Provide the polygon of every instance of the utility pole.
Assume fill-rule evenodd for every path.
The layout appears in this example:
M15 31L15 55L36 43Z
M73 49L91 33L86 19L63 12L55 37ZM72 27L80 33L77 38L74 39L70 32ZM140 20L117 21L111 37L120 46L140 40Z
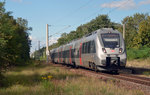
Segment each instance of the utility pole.
M40 41L38 41L38 59L40 60L41 53L40 50Z
M38 48L40 51L40 41L38 41Z
M36 49L35 47L34 58L35 60L36 58Z
M49 48L48 50L49 42L49 31L48 26L50 25L46 24L46 58L47 56L46 60L47 58L46 62L49 63Z
M123 37L125 41L125 24L123 24Z

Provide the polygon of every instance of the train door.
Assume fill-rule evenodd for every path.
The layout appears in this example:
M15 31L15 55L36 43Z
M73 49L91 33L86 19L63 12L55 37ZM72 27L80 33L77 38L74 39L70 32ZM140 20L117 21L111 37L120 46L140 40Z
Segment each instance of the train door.
M83 65L82 58L82 43L80 43L79 52L79 57L80 65Z
M75 61L75 45L73 43L72 48L71 55L72 63L76 62Z
M61 49L61 63L63 63L63 59L62 61L63 56L62 51L62 47Z
M78 43L75 43L74 48L74 56L75 64L78 65L80 65L77 63L79 63L78 59L79 61L78 56Z
M83 51L84 55L82 58L84 63L84 66L89 67L89 63L91 58L91 55L89 51L90 41L89 41L85 43L84 44L84 48L83 46L84 53Z
M75 52L74 51L75 64L79 66L80 64L79 51L80 53L80 43L78 42L76 42L74 46Z
M58 58L57 62L59 63L59 50L58 48L58 52L57 55L58 53Z
M94 40L92 40L91 43L90 48L91 60L92 62L96 63L95 59L96 53L96 45Z
M65 46L63 51L64 53L63 54L64 58L63 59L65 64L66 62L67 55L66 52L66 46Z
M70 46L69 55L69 63L72 64L72 46Z

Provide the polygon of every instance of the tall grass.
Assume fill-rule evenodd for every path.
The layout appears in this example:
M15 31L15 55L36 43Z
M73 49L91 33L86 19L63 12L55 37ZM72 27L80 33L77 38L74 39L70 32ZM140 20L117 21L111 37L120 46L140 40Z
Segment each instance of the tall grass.
M0 95L144 95L143 91L124 89L126 88L116 86L114 82L113 81L109 81L105 82L101 80L93 78L86 77L82 75L71 72L65 69L59 67L55 67L51 65L42 65L38 64L40 65L33 65L25 67L20 68L16 68L4 74L7 79L8 79L7 83L10 84L6 87L2 88L0 88Z
M150 59L149 58L147 59L142 59L132 60L128 60L127 63L127 67L134 67L145 68L150 69Z

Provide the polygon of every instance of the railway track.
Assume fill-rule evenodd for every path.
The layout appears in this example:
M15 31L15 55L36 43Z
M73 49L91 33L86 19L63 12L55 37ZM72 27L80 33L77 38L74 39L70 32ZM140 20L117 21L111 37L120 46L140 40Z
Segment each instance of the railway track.
M150 78L143 77L135 76L137 75L127 74L118 74L120 75L116 75L114 76L113 74L114 78L116 78L128 81L140 84L148 86L150 86Z
M106 76L107 77L121 80L128 81L134 83L141 84L142 85L149 86L150 88L150 78L144 77L140 77L135 75L129 74L112 74L99 72L95 72L91 70L87 69L89 70L86 69L80 68L79 69L75 70L77 69L73 69L80 73L87 74L85 75L90 76L94 77L92 76L99 78L103 77L101 76ZM71 69L72 69L72 68L64 66L66 67L64 68Z
M99 74L100 77L101 75L109 77L116 79L127 81L139 84L143 85L148 86L150 87L150 78L135 76L137 75L125 74L120 74L116 75L107 73L97 72L99 73L92 71L93 72L89 71L87 71L83 70L86 72L90 72L88 73L92 72L90 73L96 74L97 78Z
M127 74L129 75L125 74L119 74L122 76L134 78L141 80L149 81L150 83L150 78L144 77L140 77L135 75Z

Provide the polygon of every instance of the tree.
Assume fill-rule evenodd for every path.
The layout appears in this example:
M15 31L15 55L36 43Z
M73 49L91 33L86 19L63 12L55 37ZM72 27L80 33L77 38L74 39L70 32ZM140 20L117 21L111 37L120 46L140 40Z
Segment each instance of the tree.
M67 33L63 33L59 39L58 40L58 44L61 45L65 44L67 41L68 43L67 38Z
M132 16L128 16L123 19L122 23L126 25L126 31L125 38L128 38L126 39L125 39L126 47L129 48L134 48L132 47L139 48L135 46L137 45L133 44L137 42L135 42L136 40L134 39L139 39L137 37L139 28L139 24L143 21L147 19L148 15L149 14L141 14L137 13Z
M6 12L5 7L4 9L5 2L0 2L0 72L6 68L4 67L7 67L11 65L21 65L25 64L25 62L29 60L30 56L29 54L30 52L30 48L31 42L29 38L29 34L28 31L32 29L27 27L28 23L27 20L21 18L15 19L14 18L11 14L13 12Z
M139 28L137 37L135 37L134 41L136 42L134 43L136 47L140 48L141 47L145 46L150 47L150 26L149 28L150 24L150 16L148 16L145 21L144 19L139 25Z

